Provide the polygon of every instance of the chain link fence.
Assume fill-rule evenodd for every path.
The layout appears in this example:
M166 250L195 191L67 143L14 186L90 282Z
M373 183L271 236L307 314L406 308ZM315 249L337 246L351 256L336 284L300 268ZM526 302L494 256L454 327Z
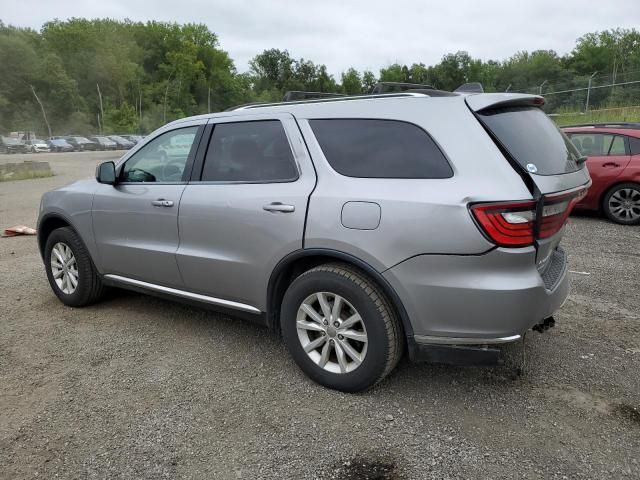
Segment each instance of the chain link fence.
M572 77L566 80L552 83L545 81L539 85L520 90L508 89L508 91L543 95L546 101L545 110L552 116L564 117L585 115L606 117L620 121L629 120L640 120L640 70L624 72L618 72L610 74L601 74L595 71L592 75Z

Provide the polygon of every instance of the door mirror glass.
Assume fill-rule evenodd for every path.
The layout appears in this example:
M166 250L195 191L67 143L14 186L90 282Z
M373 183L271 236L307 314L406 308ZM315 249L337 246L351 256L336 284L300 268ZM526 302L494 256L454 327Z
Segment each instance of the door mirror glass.
M108 161L100 164L97 168L96 175L96 179L99 183L106 184L114 185L116 178L115 169L115 165L113 161Z

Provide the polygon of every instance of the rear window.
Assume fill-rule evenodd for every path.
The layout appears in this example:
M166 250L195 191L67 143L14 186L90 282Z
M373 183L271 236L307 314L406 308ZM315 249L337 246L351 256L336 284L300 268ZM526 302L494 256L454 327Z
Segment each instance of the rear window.
M515 160L528 172L540 175L555 175L574 172L582 168L577 161L582 155L571 142L546 115L543 111L535 107L506 107L479 112L479 118Z
M447 160L436 144L426 132L415 125L401 121L369 119L320 119L309 121L311 127L325 156L333 169L344 176L364 178L450 178L453 172Z

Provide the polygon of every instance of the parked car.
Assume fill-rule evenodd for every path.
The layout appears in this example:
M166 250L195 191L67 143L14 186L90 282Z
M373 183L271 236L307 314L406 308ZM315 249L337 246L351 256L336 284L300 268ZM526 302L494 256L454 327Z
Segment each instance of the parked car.
M140 142L144 137L145 136L139 135L133 135L128 134L124 135L118 135L121 137L133 143L134 145Z
M562 128L581 153L587 157L586 163L593 182L586 196L577 204L576 208L603 212L611 221L625 225L640 225L640 123L609 123L607 124L585 124Z
M51 150L49 144L45 140L37 139L32 139L25 141L28 151L33 153L50 152Z
M74 146L69 143L63 138L52 138L47 141L50 148L52 152L70 152L74 151Z
M25 143L15 138L9 137L0 136L0 153L10 154L19 153L27 153L28 151L27 147Z
M104 136L92 136L94 137L89 137L89 141L90 140L98 145L98 150L117 150L117 143L112 140L108 137Z
M109 137L111 140L117 144L117 148L127 150L132 148L136 144L120 136L114 135Z
M99 145L85 137L79 136L64 136L63 139L73 146L75 151L94 151L99 149Z
M560 246L568 216L591 182L578 150L541 110L542 97L522 94L461 94L427 89L410 92L239 107L224 113L187 118L169 124L145 138L143 144L117 161L99 164L95 177L45 193L42 199L38 227L38 240L51 288L63 303L77 308L97 301L107 286L122 287L232 312L260 322L280 333L297 364L309 377L325 386L351 392L368 388L389 374L407 349L412 360L494 362L500 357L496 345L519 341L532 326L539 330L553 324L552 316L568 297L567 256Z

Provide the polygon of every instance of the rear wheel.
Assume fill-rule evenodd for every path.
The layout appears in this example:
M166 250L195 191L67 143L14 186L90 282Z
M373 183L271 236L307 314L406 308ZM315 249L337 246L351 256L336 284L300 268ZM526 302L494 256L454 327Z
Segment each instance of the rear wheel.
M300 368L313 380L327 387L348 392L357 392L373 386L391 372L400 359L404 346L401 327L385 296L374 282L361 272L345 264L327 264L309 270L294 280L284 296L281 312L281 326L283 337L289 351Z
M616 223L627 225L633 225L640 224L640 184L634 183L623 183L614 187L608 191L603 200L603 210L607 217Z
M67 226L55 230L49 235L45 247L45 268L50 285L56 295L65 305L76 307L85 306L95 302L102 296L104 289L102 282L88 252L75 231Z

